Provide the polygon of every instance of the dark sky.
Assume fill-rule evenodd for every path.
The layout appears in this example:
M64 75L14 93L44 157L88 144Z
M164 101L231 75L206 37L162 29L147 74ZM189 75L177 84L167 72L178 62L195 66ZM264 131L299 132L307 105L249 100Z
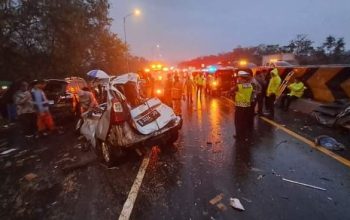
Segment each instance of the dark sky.
M307 34L310 39L314 41L316 46L320 45L328 35L332 34L337 37L344 37L348 49L350 44L350 0L217 0L112 0L110 15L114 20L112 24L112 31L123 37L123 17L135 8L139 8L143 14L138 17L132 16L127 19L127 40L130 45L133 54L151 59L159 58L159 54L167 61L173 63L186 59L193 58L201 55L214 54L231 50L238 45L245 46L254 46L260 44L286 44L298 34ZM160 49L156 48L157 43Z

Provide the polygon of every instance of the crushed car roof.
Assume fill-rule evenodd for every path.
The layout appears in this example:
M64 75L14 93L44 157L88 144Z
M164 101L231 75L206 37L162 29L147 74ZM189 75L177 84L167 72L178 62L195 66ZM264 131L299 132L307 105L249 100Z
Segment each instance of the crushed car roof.
M135 73L128 73L124 74L111 78L110 83L113 84L125 84L129 82L133 82L137 83L139 80L139 75Z

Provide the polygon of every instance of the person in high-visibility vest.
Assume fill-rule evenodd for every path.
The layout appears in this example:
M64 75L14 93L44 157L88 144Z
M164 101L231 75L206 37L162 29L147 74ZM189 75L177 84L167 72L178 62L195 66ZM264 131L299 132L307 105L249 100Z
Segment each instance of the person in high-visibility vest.
M195 79L196 83L197 89L196 93L197 97L199 97L197 96L201 97L204 85L205 85L205 79L204 74L199 73L196 77L196 81Z
M288 87L288 88L290 92L287 94L282 96L281 101L281 106L284 111L288 111L290 105L292 101L302 97L306 88L304 85L304 83L299 80L301 79L295 78L293 83L291 83Z
M188 76L187 74L185 81L186 97L188 102L192 102L193 101L192 96L194 85L194 83L192 79L191 78L190 73Z
M236 132L235 137L238 140L246 140L251 130L252 125L251 127L250 123L254 121L249 118L254 116L251 114L251 110L253 91L253 86L250 80L250 73L243 71L238 71L238 81L234 89L235 114L234 119Z
M281 84L281 79L279 75L278 70L279 69L275 68L269 73L271 74L271 78L269 81L269 82L266 94L267 98L266 99L266 106L270 116L273 117L274 115L274 102L275 102L278 89Z

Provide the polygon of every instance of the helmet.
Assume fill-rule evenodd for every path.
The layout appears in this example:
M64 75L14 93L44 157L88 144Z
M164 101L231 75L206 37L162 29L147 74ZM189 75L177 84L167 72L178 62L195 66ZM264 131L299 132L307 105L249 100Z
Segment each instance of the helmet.
M241 77L249 77L250 75L251 74L245 71L238 71L238 76Z

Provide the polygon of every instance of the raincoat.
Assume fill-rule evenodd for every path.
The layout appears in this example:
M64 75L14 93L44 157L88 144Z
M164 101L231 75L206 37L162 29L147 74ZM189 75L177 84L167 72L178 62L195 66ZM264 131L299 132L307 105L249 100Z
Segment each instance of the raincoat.
M290 91L289 96L294 96L299 98L302 97L304 92L305 88L304 84L301 82L296 82L298 83L293 83L288 86L288 88Z
M196 84L199 86L204 86L205 84L205 80L204 76L200 75L196 77Z
M267 97L271 96L272 94L276 95L279 87L281 83L281 79L278 73L278 70L276 68L271 71L271 78L268 85L267 92Z

